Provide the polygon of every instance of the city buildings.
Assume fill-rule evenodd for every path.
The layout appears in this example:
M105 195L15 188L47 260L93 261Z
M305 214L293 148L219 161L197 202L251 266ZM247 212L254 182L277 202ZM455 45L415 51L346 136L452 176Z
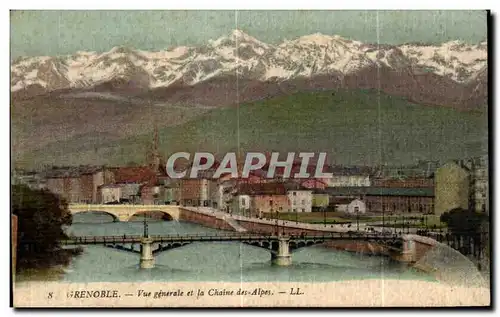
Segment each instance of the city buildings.
M298 182L302 187L310 189L323 190L327 187L327 182L324 180L317 179L313 178L309 178L311 179L302 180Z
M287 190L285 186L282 182L276 182L272 183L238 183L236 189L233 193L234 199L238 202L236 206L241 207L235 210L231 210L232 213L243 214L244 210L241 209L242 206L249 206L249 215L256 217L262 217L266 214L272 214L290 212L291 205L287 195ZM249 200L249 204L247 203L243 204L247 198Z
M307 212L312 212L312 196L313 190L301 187L294 184L287 187L287 194L290 204L290 211L294 213Z
M415 178L403 177L396 178L374 178L371 185L375 187L401 188L426 188L424 187L430 188L434 187L434 179L431 177L419 177Z
M489 187L488 158L485 154L484 156L476 157L458 161L459 165L467 171L469 175L469 209L474 210L477 212L489 213Z
M104 185L100 186L101 197L100 202L101 203L105 204L112 203L118 203L120 202L121 194L121 186L116 184L106 184L108 185Z
M267 179L261 171L252 172L248 178L231 178L231 174L226 174L217 179L213 178L214 170L200 171L198 178L172 179L149 166L117 167L88 166L53 168L40 175L18 172L12 176L17 183L25 183L35 187L43 185L53 192L62 196L70 203L131 203L154 204L175 204L212 207L225 212L261 217L267 214L293 212L341 211L349 213L426 214L434 214L438 215L456 208L468 209L489 213L488 157L480 157L447 162L436 169L430 163L415 167L413 177L397 172L387 174L387 169L380 173L375 173L374 169L365 167L327 167L334 177L325 179L308 178L302 179Z
M217 183L210 178L203 178L201 179L180 179L180 190L181 204L188 206L207 206L214 207L213 203L215 202L215 208L217 208Z
M113 183L114 175L111 171L102 166L80 166L78 167L74 167L54 168L45 172L44 178L46 179L46 188L52 192L59 195L70 203L99 203L99 187L105 184Z
M22 184L27 186L33 189L41 189L46 188L45 180L41 174L34 171L26 171L18 169L14 169L11 174L11 178L12 184Z
M363 201L366 205L366 211L373 213L389 213L393 214L414 213L424 214L433 212L434 204L434 188L403 188L373 187L349 187L327 188L332 203L337 199L349 199L352 201L356 199Z
M331 178L326 178L325 181L328 187L362 187L371 186L371 179L373 176L373 169L366 167L355 167L333 166L327 171L333 174Z
M335 206L335 211L343 212L352 215L357 215L366 213L366 205L363 201L359 199L345 198L338 198L333 201L333 205Z
M330 198L328 194L325 190L315 189L312 193L312 211L314 212L327 210L330 204Z
M430 187L424 188L394 188L372 187L367 190L364 199L368 211L376 213L403 214L432 214L434 209L434 188Z
M471 210L478 212L489 213L489 191L488 156L482 156L467 159L451 161L445 164L437 169L435 178L436 186L436 213L441 214L456 208Z

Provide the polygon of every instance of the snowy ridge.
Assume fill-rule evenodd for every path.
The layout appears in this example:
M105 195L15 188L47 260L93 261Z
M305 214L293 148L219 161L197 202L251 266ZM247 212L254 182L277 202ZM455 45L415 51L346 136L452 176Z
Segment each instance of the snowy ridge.
M469 45L459 41L451 41L438 46L405 44L397 46L366 44L336 36L323 35L319 33L300 37L294 40L286 40L277 46L262 42L239 30L234 30L231 34L219 38L199 47L178 47L168 50L151 52L116 46L106 53L86 52L77 52L72 55L52 57L47 56L18 58L11 65L11 90L16 91L33 86L40 86L49 91L67 88L85 88L116 79L124 79L138 86L148 88L167 87L174 84L193 85L218 76L235 75L245 78L264 81L269 80L283 81L301 77L330 74L351 74L368 67L387 67L392 69L409 68L419 71L431 72L437 75L449 78L459 83L466 83L475 79L487 66L487 43L483 42L476 45Z

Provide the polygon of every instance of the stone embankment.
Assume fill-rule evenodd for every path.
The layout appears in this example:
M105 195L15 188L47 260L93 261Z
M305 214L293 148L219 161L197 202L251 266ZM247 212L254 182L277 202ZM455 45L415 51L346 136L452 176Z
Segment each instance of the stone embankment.
M235 231L235 228L228 223L220 214L218 218L216 213L212 208L196 207L180 207L179 220L199 224L211 228L218 229L222 230Z
M342 225L328 225L318 224L298 223L291 221L271 219L262 219L247 217L239 215L231 215L227 213L221 212L209 207L180 207L179 220L196 223L204 226L217 229L244 232L266 233L273 234L277 233L286 234L295 234L308 233L321 234L331 232L346 232L354 230Z

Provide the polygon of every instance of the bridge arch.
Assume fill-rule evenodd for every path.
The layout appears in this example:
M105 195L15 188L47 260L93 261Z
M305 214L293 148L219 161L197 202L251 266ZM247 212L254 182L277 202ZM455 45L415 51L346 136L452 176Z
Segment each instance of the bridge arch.
M265 242L247 241L243 241L239 242L247 246L251 247L255 249L258 249L264 251L273 252L275 251L271 249L271 245L269 242Z
M153 215L153 218L167 221L171 221L175 219L174 218L169 212L162 210L155 209L153 210L143 209L145 210L138 210L131 214L127 221L129 221L133 218L138 216L145 215Z
M102 210L77 210L79 211L72 212L73 217L73 221L75 215L92 214L96 214L107 215L111 217L113 222L117 222L120 221L119 216L113 213L113 212Z
M92 211L104 212L113 216L120 221L127 222L134 215L140 214L144 212L161 212L162 217L161 218L166 220L179 219L179 209L177 206L165 205L138 205L122 204L112 205L114 204L106 205L90 205L70 204L68 207L69 211L73 214Z

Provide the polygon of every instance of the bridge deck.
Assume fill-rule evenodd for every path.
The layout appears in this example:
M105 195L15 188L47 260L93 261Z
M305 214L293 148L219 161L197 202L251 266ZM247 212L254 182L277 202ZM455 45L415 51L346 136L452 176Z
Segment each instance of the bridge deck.
M358 240L388 240L401 238L401 236L393 235L370 233L333 233L298 235L288 235L284 236L278 235L250 234L234 234L214 235L204 234L182 235L152 235L147 237L155 243L195 242L218 241L265 241L282 239L295 240L337 240L341 239ZM145 238L139 235L131 236L124 235L122 236L73 236L61 241L62 244L67 245L97 244L130 243L140 243Z

